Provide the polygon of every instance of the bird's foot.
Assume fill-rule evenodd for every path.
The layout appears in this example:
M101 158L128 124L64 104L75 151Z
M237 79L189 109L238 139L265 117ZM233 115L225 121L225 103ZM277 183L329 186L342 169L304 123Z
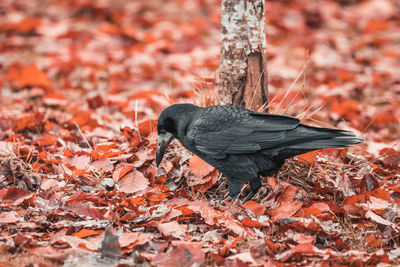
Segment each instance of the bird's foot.
M225 199L226 202L232 202L232 200L237 200L235 201L239 200L240 193L237 194L233 196L230 195L226 198Z
M230 202L232 201L233 197L231 196L227 196L229 197L225 198L225 201Z

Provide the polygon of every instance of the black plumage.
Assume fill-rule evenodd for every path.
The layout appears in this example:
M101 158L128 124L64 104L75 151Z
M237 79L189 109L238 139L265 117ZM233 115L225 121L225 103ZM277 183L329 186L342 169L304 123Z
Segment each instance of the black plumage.
M357 137L349 131L308 126L300 124L300 121L296 118L280 115L265 114L238 107L221 105L203 108L190 104L175 104L162 111L158 121L158 141L156 157L157 166L159 165L167 147L173 138L179 139L183 146L223 173L227 179L229 191L228 201L238 196L241 190L241 183L250 182L251 193L245 198L244 202L252 198L258 191L261 186L260 175L267 176L279 170L287 158L314 150L324 148L345 147L349 145L360 143L362 139Z

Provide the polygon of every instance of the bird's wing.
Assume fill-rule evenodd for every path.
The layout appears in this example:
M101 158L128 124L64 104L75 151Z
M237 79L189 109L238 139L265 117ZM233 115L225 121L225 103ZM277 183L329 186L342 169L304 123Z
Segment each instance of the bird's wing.
M299 124L299 120L295 118L284 116L259 113L233 107L229 107L227 112L221 112L216 106L213 110L207 110L191 123L187 133L187 137L193 144L197 150L211 157L218 158L225 158L227 154L231 154L254 153L262 149L276 146L285 142L286 135L286 131L296 128Z

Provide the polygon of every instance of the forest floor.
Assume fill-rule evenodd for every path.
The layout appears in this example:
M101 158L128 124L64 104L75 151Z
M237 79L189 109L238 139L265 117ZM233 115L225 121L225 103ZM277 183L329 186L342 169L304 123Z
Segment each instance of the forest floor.
M270 112L298 117L306 124L350 130L366 140L361 144L345 149L329 149L303 155L288 161L276 176L263 178L263 186L259 194L243 206L235 202L219 205L217 200L227 196L226 179L174 141L159 169L155 167L156 121L162 109L174 103L188 102L203 106L218 104L215 95L215 79L219 63L219 42L220 4L210 0L139 1L105 0L100 1L78 0L57 1L53 0L1 0L0 8L0 266L116 266L202 266L346 265L359 266L400 264L400 122L400 4L395 0L310 1L302 0L267 1L267 42ZM245 185L243 195L249 190Z

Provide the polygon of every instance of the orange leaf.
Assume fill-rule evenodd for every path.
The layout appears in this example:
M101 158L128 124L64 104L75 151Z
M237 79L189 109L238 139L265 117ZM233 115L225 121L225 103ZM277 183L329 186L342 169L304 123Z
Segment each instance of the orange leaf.
M49 134L43 134L40 138L35 141L34 143L38 143L36 144L43 146L48 146L56 144L57 140L57 137L53 135Z
M309 163L313 163L315 160L318 154L318 152L316 151L313 151L303 154L297 156L298 158L303 160Z
M170 194L162 193L158 193L160 194L155 194L149 197L149 200L153 202L159 202L164 199L168 197L169 195Z
M367 241L369 245L373 247L380 247L386 244L382 241L378 239L373 235L371 235L366 238L366 243Z
M13 65L8 69L7 76L7 80L17 83L22 88L28 86L39 86L48 89L52 87L49 79L46 73L39 69L36 65L33 63L25 67L18 64Z
M347 101L341 102L335 101L331 104L330 109L331 111L336 113L344 119L347 120L352 120L356 119L359 115L360 111L357 102L353 100L349 100Z
M214 170L214 167L213 167L204 161L196 155L193 155L189 161L189 166L190 170L195 176L200 177L204 177L209 174Z
M34 128L36 125L35 116L33 115L28 115L17 120L13 126L13 131L18 132L22 131L26 129Z
M90 174L91 172L85 169L77 169L73 170L73 173L77 176L84 176Z
M142 245L148 243L153 237L151 234L142 232L126 232L121 235L118 240L119 240L120 245L122 248L127 247L133 248L139 245Z
M134 166L132 165L125 165L125 166L118 168L113 172L112 176L114 181L117 182L128 173L132 170Z
M142 205L146 204L146 201L142 198L144 197L137 197L129 199L129 201L132 205L136 206L138 205Z
M266 209L266 207L254 201L250 200L251 201L247 201L243 206L243 207L247 208L253 212L256 216L260 216L263 215Z
M392 124L394 125L398 124L399 121L398 120L393 113L381 113L383 114L378 114L375 118L372 123L373 126L378 128L381 127L387 127L388 124Z
M364 29L365 32L369 33L373 33L375 32L388 30L390 26L389 21L383 20L369 20L367 24Z
M28 33L33 31L37 28L42 24L42 20L38 18L26 18L19 22L14 24L13 27L15 30L21 33Z
M89 236L98 235L102 233L104 231L100 230L85 229L81 229L81 230L72 234L72 236L76 236L80 238L84 238Z
M133 166L131 165L127 165L125 166L121 169L121 170L119 174L119 179L117 180L119 180L123 177L133 169Z
M257 221L253 220L250 218L245 218L242 220L242 224L247 227L262 227L265 226L261 223Z
M124 127L122 130L122 134L126 137L127 137L130 142L131 146L131 148L136 148L139 144L140 142L138 134L136 130L132 128L128 127Z
M147 120L138 124L138 128L141 135L144 136L148 136L151 132L156 130L157 124L157 120Z

